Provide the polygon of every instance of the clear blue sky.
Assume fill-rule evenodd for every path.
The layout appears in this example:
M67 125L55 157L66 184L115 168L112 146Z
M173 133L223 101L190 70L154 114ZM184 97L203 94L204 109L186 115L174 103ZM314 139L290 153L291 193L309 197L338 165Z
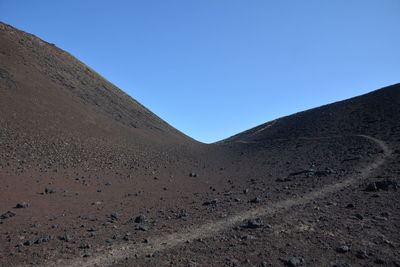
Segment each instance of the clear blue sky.
M205 142L214 142L278 117L368 92L400 81L400 0L290 0L261 1L251 0L145 0L141 1L57 0L0 0L0 20L37 36L71 53L136 99L173 126L196 139Z

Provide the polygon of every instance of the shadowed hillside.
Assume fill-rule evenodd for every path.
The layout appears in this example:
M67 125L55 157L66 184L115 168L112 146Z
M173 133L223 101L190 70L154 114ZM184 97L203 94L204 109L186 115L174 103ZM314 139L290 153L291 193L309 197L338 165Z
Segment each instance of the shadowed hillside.
M282 138L310 137L339 135L348 134L366 134L379 137L384 137L389 138L395 135L399 136L400 132L400 84L396 84L364 95L298 113L271 121L248 130L219 142L221 143L244 142L260 142L271 139Z

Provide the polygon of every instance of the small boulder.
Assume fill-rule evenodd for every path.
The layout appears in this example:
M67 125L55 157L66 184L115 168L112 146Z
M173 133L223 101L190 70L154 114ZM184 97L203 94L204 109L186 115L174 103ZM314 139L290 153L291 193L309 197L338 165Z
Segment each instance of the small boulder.
M17 203L15 207L16 208L26 208L30 206L30 204L26 202L19 202L21 203Z
M291 258L290 258L286 260L284 260L284 264L289 267L294 267L302 265L304 262L304 258L300 257L293 257Z
M360 250L356 252L356 257L360 259L364 259L368 258L368 254L367 251L363 250Z
M213 205L217 205L218 204L218 200L216 199L212 200L208 200L203 203L203 206Z
M13 211L7 211L7 212L1 215L0 218L1 219L7 219L15 216L17 214Z
M247 221L245 225L242 226L245 228L254 229L262 227L264 225L261 219L259 218L255 218L257 219L251 219Z
M185 209L181 209L178 215L177 214L177 218L181 218L188 217L189 216L186 210Z
M82 249L88 249L92 247L88 244L82 244L77 248Z
M151 228L147 225L140 225L135 228L138 230L143 231L147 231Z
M396 190L399 188L400 188L399 184L395 181L389 180L385 180L381 181L373 182L368 184L365 190L369 192L375 192L380 190L387 191L391 189Z
M39 244L50 241L51 240L51 236L44 236L39 238L33 243L38 244Z
M125 234L123 238L124 241L129 241L130 239L131 234L132 233L129 232L125 233Z
M346 253L350 251L350 247L346 245L345 245L338 247L336 250L337 252L342 253Z
M318 170L314 172L314 175L319 177L323 176L327 176L333 173L334 173L334 171L328 168L327 168L323 170Z
M47 188L46 187L44 193L47 194L51 194L56 193L56 190Z
M258 197L256 197L252 199L248 202L255 204L262 202L260 201L262 200Z
M142 223L146 221L146 219L144 215L141 215L137 216L134 220L135 223Z
M34 244L35 243L31 240L28 240L24 242L23 245L26 246L30 246Z
M66 234L63 235L58 237L59 239L59 240L67 242L71 242L73 239L70 235Z
M395 190L399 188L400 188L399 184L395 181L389 180L383 180L385 181L380 181L376 182L376 185L379 190L389 191L387 190L391 189Z
M360 220L363 220L364 218L362 215L357 213L356 215L355 213L355 217Z
M110 214L109 217L111 220L116 221L118 220L119 216L120 215L116 212L114 212Z
M369 192L374 192L378 191L378 190L377 186L375 182L371 182L373 183L369 183L366 188L365 190Z

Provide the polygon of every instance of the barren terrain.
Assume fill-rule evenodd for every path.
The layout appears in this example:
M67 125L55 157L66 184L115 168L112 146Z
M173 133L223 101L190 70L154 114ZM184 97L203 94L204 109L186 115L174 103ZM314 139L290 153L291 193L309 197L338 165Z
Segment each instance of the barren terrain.
M399 195L400 153L400 85L392 85L361 96L280 118L213 144L202 144L179 132L68 53L31 35L0 22L0 266L318 266L400 266L400 212Z

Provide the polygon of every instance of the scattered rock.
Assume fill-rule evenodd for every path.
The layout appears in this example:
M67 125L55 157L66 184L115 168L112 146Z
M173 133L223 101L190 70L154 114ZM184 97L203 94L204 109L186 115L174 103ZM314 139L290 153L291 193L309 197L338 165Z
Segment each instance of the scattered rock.
M110 214L109 217L111 220L116 221L118 220L119 216L120 215L116 212L114 212Z
M130 236L131 234L132 233L129 232L125 233L125 234L123 238L124 241L129 241L130 240Z
M336 249L337 252L342 253L346 253L350 251L350 247L346 245L342 246L341 246Z
M248 220L246 224L242 226L245 228L254 229L262 227L264 225L261 219L259 218L255 218L257 219L252 219Z
M90 232L95 232L98 230L94 227L89 228L87 231Z
M58 237L59 239L59 240L67 242L71 242L73 239L70 235L66 234L63 235Z
M258 197L256 197L252 199L248 202L255 204L262 202L260 201L262 200Z
M56 190L47 188L46 187L44 193L47 194L51 194L56 193Z
M134 220L135 223L142 223L146 221L146 219L144 215L141 215L137 216Z
M387 191L391 189L396 190L399 188L400 188L399 184L395 181L389 180L383 180L385 181L381 181L373 182L368 184L365 190L369 192L375 192L379 190Z
M39 238L33 243L38 244L39 244L50 241L51 240L51 236L44 236Z
M292 181L292 179L288 177L283 177L285 178L278 178L277 177L276 182L287 182Z
M223 195L226 196L232 195L232 192L227 190L228 191L224 191Z
M327 176L333 173L334 173L334 171L328 168L327 168L323 170L320 170L314 171L313 175L314 173L314 175L319 177L323 176Z
M360 220L363 220L365 218L360 214L355 214L355 217Z
M377 216L376 216L371 217L375 220L380 221L386 221L389 219L387 217Z
M13 211L7 211L7 212L1 215L0 218L1 219L5 219L10 218L16 215L17 214Z
M28 240L24 242L23 245L26 246L30 246L34 244L35 243L31 240Z
M294 257L284 260L283 261L286 266L293 267L302 265L304 262L304 258L300 257Z
M189 216L186 210L185 209L181 209L178 215L177 214L177 218L184 218Z
M138 230L143 231L147 231L151 228L147 225L139 225L135 228Z
M360 250L356 252L356 257L360 259L364 259L368 258L368 254L367 251L363 250Z
M88 244L82 244L77 248L82 249L88 249L92 247Z
M378 190L377 186L375 182L368 184L365 190L369 192L373 192L378 191Z
M197 173L192 172L188 174L190 175L188 176L193 177L197 177L198 176Z
M30 204L26 202L19 202L21 203L17 203L15 207L16 208L26 208L30 206Z
M216 199L212 200L208 200L203 203L204 206L213 205L214 205L218 204L218 200Z

